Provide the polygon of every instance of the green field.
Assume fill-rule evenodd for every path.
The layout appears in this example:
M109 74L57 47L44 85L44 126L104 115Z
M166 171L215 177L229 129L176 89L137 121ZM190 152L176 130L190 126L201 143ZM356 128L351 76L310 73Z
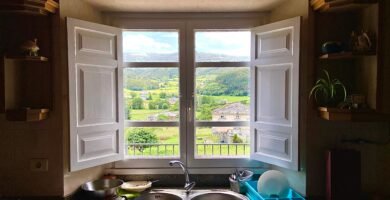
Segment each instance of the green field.
M177 68L140 68L136 69L128 68L124 74L124 81L125 85L124 90L126 120L137 121L149 121L152 123L155 121L179 121L180 117L179 80ZM207 68L197 69L196 73L195 88L196 93L195 100L195 116L196 120L212 120L212 114L213 110L223 107L232 103L240 102L245 105L249 106L248 84L249 71L244 68L235 68ZM128 149L128 155L143 156L179 156L179 127L144 127L141 132L129 127L126 130L126 141L129 143L153 143L149 145L130 146ZM204 145L202 144L221 143L220 135L213 134L211 127L198 127L196 130L196 144L199 144L196 153L201 156L206 155L211 155L214 149L214 155L249 155L249 147L242 144L234 145ZM134 135L137 131L139 135ZM131 132L132 137L128 137Z

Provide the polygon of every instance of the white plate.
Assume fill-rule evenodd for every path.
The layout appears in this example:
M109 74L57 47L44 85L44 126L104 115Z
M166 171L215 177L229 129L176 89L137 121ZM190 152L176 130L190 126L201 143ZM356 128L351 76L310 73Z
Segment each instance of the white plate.
M122 189L133 192L141 192L151 187L152 183L153 182L147 181L130 181L123 183L121 186Z
M269 197L272 195L276 195L280 198L286 198L288 194L289 190L289 184L287 179L283 173L279 171L275 170L270 170L265 172L260 176L257 187L258 191L258 192Z

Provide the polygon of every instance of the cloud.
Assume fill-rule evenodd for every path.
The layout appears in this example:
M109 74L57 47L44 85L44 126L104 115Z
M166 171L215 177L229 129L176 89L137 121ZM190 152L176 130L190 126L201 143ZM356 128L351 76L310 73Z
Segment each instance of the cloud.
M133 52L138 54L159 53L171 53L178 52L178 44L173 42L175 37L168 33L161 33L159 36L159 33L145 32L124 32L123 36L124 48L124 52ZM176 40L177 42L177 35Z
M233 31L225 32L215 31L206 32L202 31L196 33L196 50L199 52L206 52L218 54L223 54L235 56L250 56L250 31Z
M196 51L205 53L220 54L235 56L244 56L249 57L250 53L250 31L200 31L196 33ZM168 54L177 53L179 49L178 45L178 32L163 32L141 31L127 31L123 33L124 47L124 52L129 53L129 52L140 55L146 55L150 53Z

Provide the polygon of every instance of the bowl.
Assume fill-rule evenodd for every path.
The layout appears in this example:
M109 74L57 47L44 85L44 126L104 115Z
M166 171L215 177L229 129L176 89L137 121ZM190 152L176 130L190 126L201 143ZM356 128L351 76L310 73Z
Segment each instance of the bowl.
M92 181L85 183L81 185L81 189L85 191L90 195L96 197L109 197L116 196L117 192L116 194L117 188L119 188L123 183L123 181L119 179L99 179L101 180Z
M132 192L141 192L151 187L152 183L151 181L130 181L123 183L121 186L122 189Z

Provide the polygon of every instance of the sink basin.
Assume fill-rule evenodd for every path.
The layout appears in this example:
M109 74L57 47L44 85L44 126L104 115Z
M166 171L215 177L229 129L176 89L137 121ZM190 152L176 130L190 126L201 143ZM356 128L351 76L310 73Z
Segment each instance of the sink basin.
M247 197L236 193L230 192L205 192L207 193L200 194L195 196L190 199L192 200L248 200L248 198Z
M153 189L147 193L143 194L135 199L136 200L249 200L246 196L224 189L220 189L198 190L192 190L190 194L186 194L185 190L177 189Z
M183 200L182 198L176 195L168 193L146 193L148 194L144 194L136 198L135 200Z

